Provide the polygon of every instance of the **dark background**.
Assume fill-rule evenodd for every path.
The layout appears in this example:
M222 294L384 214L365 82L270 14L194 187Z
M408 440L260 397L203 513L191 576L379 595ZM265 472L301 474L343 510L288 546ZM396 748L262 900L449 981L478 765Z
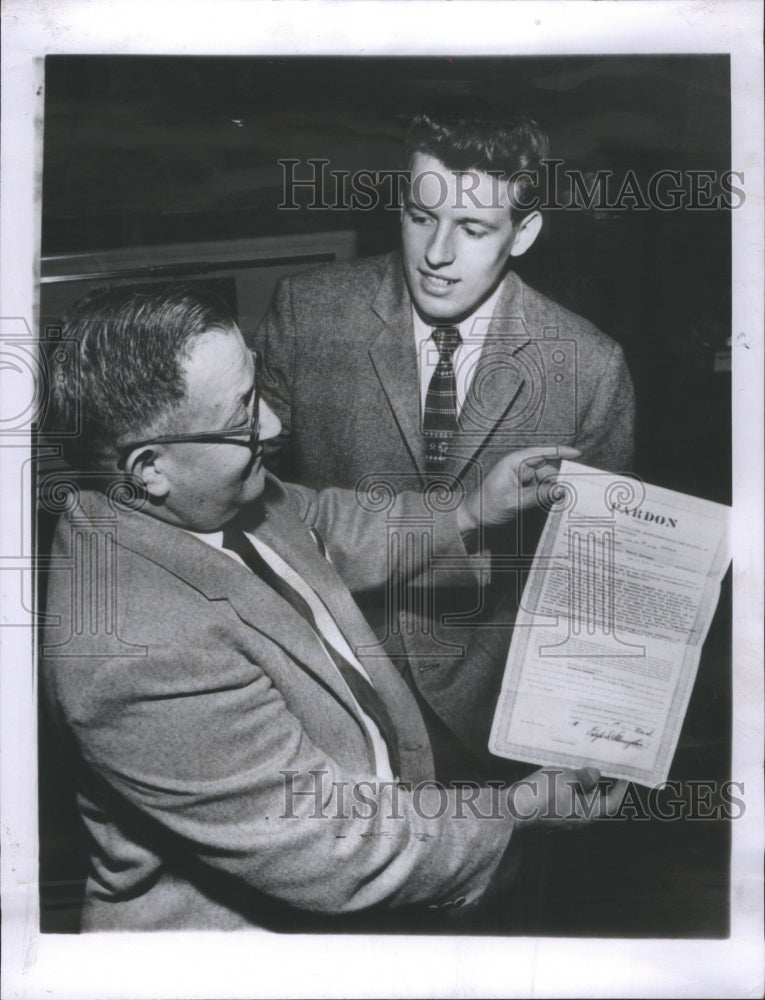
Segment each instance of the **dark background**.
M48 57L46 81L42 246L44 256L169 243L355 228L360 256L386 251L398 245L398 216L395 211L281 210L283 169L277 159L327 158L331 169L401 169L401 144L409 117L431 101L450 95L474 95L534 117L550 132L552 155L565 161L564 169L634 171L643 183L658 169L722 171L730 167L729 59L725 55L481 58L310 58ZM571 211L548 213L544 235L517 266L528 282L596 323L624 346L636 384L639 409L637 471L651 481L723 502L730 502L729 376L712 372L712 356L730 337L730 213L724 210L634 211Z
M410 116L437 98L473 95L537 119L550 133L552 154L570 170L633 170L643 184L657 169L722 171L742 166L730 163L730 87L727 55L480 58L335 58L49 57L46 61L42 238L43 257L126 248L140 253L162 244L355 229L359 255L384 252L398 245L398 214L392 211L278 210L283 199L281 158L325 158L333 170L402 169L401 142ZM568 211L549 213L542 236L516 268L526 281L594 322L623 345L635 381L638 407L636 472L648 481L724 503L730 502L730 373L724 370L731 331L731 252L729 211ZM602 858L608 874L592 882L592 847L570 840L569 874L550 933L662 936L723 936L727 934L729 829L725 823L628 823ZM729 595L727 585L705 650L671 778L723 779L728 775L730 732ZM74 815L60 776L49 761L44 724L41 788L43 930L70 930L76 911L77 873L81 853L66 822ZM579 883L569 875L579 865Z

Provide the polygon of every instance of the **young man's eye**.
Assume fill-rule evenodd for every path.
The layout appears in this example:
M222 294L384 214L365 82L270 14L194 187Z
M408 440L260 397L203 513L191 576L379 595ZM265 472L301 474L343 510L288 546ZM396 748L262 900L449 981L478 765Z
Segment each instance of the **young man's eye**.
M481 229L475 229L471 227L464 227L463 230L466 235L471 238L475 239L479 239L486 235L486 231Z
M423 225L430 221L428 216L410 209L407 210L407 215L410 221L418 225Z

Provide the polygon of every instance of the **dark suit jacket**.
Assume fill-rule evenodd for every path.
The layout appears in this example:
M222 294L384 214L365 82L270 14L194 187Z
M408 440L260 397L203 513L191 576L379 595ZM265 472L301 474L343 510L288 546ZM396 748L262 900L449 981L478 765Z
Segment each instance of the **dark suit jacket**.
M284 425L281 437L267 452L267 463L284 479L320 488L329 484L359 489L360 498L371 490L380 506L397 490L424 490L432 480L425 471L417 363L410 300L398 253L325 267L282 280L254 342L265 355L265 393ZM632 461L634 396L621 348L591 324L525 285L513 272L508 274L495 312L440 480L459 491L473 489L503 455L533 444L569 444L582 449L581 462L612 471L629 470ZM535 511L510 528L476 540L475 549L491 549L504 560L494 564L492 589L448 563L436 563L407 590L367 591L356 595L386 654L411 675L416 687L453 733L478 754L484 752L510 634L509 630L542 520ZM391 557L430 545L428 518L405 524L392 513L389 518ZM433 509L448 502L438 489L428 494Z
M59 522L53 552L41 672L42 694L77 759L80 809L90 837L90 863L83 926L88 929L232 928L251 925L286 926L300 913L341 914L406 906L450 907L456 902L478 900L493 875L513 829L509 816L481 821L470 812L454 821L454 792L443 811L432 787L417 802L415 794L376 788L374 759L366 729L338 673L304 619L246 568L191 535L99 493L84 493L78 505ZM386 566L375 554L386 531L384 521L331 490L321 499L304 489L287 490L270 478L264 500L253 511L253 530L300 572L323 600L352 647L372 644L373 636L332 565L319 555L306 524L322 529L336 551L351 548L355 579L379 576ZM361 657L398 726L404 778L417 783L432 777L432 758L423 721L409 690L387 659ZM438 547L454 554L462 550L450 513L437 520ZM402 510L418 505L418 496L401 499ZM335 789L345 787L346 797L341 804ZM366 802L353 797L359 786Z

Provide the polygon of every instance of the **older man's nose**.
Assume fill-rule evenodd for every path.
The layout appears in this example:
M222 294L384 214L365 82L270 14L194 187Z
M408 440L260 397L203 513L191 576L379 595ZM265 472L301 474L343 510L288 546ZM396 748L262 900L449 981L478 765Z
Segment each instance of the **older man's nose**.
M264 440L272 438L277 436L281 429L281 423L279 418L265 401L260 400L259 407L259 439Z

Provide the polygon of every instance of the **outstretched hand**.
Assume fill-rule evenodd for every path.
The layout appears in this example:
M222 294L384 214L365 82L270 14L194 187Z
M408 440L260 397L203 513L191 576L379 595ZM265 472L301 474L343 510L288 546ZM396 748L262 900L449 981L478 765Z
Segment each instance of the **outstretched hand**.
M602 779L599 771L591 766L575 770L568 768L542 768L510 787L508 801L515 821L522 826L538 826L549 829L572 829L597 819L614 815L621 805L628 783L622 780L612 781Z
M562 459L576 459L582 453L577 449L567 446L548 445L525 448L508 454L491 469L482 484L467 496L457 512L457 521L460 532L465 535L481 526L501 525L510 521L522 510L536 505L554 483L557 473L557 462Z

